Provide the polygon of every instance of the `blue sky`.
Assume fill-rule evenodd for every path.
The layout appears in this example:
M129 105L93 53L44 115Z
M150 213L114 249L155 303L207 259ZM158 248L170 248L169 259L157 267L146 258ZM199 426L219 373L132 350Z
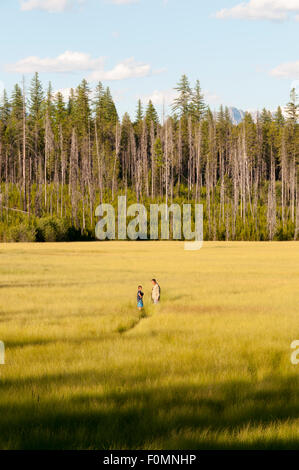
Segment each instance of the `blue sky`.
M207 101L213 109L221 104L252 110L266 108L273 109L287 102L292 83L299 84L299 0L249 0L241 3L237 0L212 0L208 2L197 0L0 0L1 23L0 38L0 80L10 93L15 82L21 82L24 73L28 87L34 70L39 71L41 79L45 85L51 80L55 90L61 89L65 90L78 85L82 78L87 78L92 88L100 78L106 86L110 86L121 115L127 109L133 116L137 100L140 96L145 103L151 97L161 113L163 100L167 106L173 97L173 88L182 74L186 73L192 83L198 78L205 93Z

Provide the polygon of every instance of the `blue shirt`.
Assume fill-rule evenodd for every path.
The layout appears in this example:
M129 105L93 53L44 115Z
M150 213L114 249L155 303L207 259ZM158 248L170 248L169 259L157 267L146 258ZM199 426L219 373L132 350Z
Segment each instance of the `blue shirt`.
M144 293L142 291L138 291L137 294L137 302L141 301L142 300L143 300Z

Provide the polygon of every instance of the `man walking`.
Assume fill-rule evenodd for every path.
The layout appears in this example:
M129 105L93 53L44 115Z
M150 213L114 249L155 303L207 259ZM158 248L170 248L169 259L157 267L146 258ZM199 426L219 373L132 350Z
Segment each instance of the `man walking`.
M156 280L157 279L152 279L152 286L153 284L152 291L152 300L154 304L158 304L160 300L160 287Z

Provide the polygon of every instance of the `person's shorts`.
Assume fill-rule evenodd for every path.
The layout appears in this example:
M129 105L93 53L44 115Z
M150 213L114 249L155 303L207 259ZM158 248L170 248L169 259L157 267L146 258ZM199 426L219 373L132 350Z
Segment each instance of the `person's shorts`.
M141 299L139 302L138 300L137 307L139 308L143 308L144 307L143 302Z

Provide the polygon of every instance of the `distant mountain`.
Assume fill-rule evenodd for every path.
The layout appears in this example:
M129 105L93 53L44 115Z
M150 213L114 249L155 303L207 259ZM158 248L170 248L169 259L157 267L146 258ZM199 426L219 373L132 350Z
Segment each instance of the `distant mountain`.
M240 124L243 120L245 116L245 112L234 107L229 107L229 111L230 117L234 125L236 125Z
M240 124L243 120L245 116L246 112L237 108L233 107L228 107L229 111L230 117L234 125L236 125ZM255 110L257 111L251 110L246 111L251 115L255 123L257 120L261 113L261 111ZM286 109L282 106L282 113L285 118L287 117ZM278 111L271 111L272 117L275 118L276 112Z

